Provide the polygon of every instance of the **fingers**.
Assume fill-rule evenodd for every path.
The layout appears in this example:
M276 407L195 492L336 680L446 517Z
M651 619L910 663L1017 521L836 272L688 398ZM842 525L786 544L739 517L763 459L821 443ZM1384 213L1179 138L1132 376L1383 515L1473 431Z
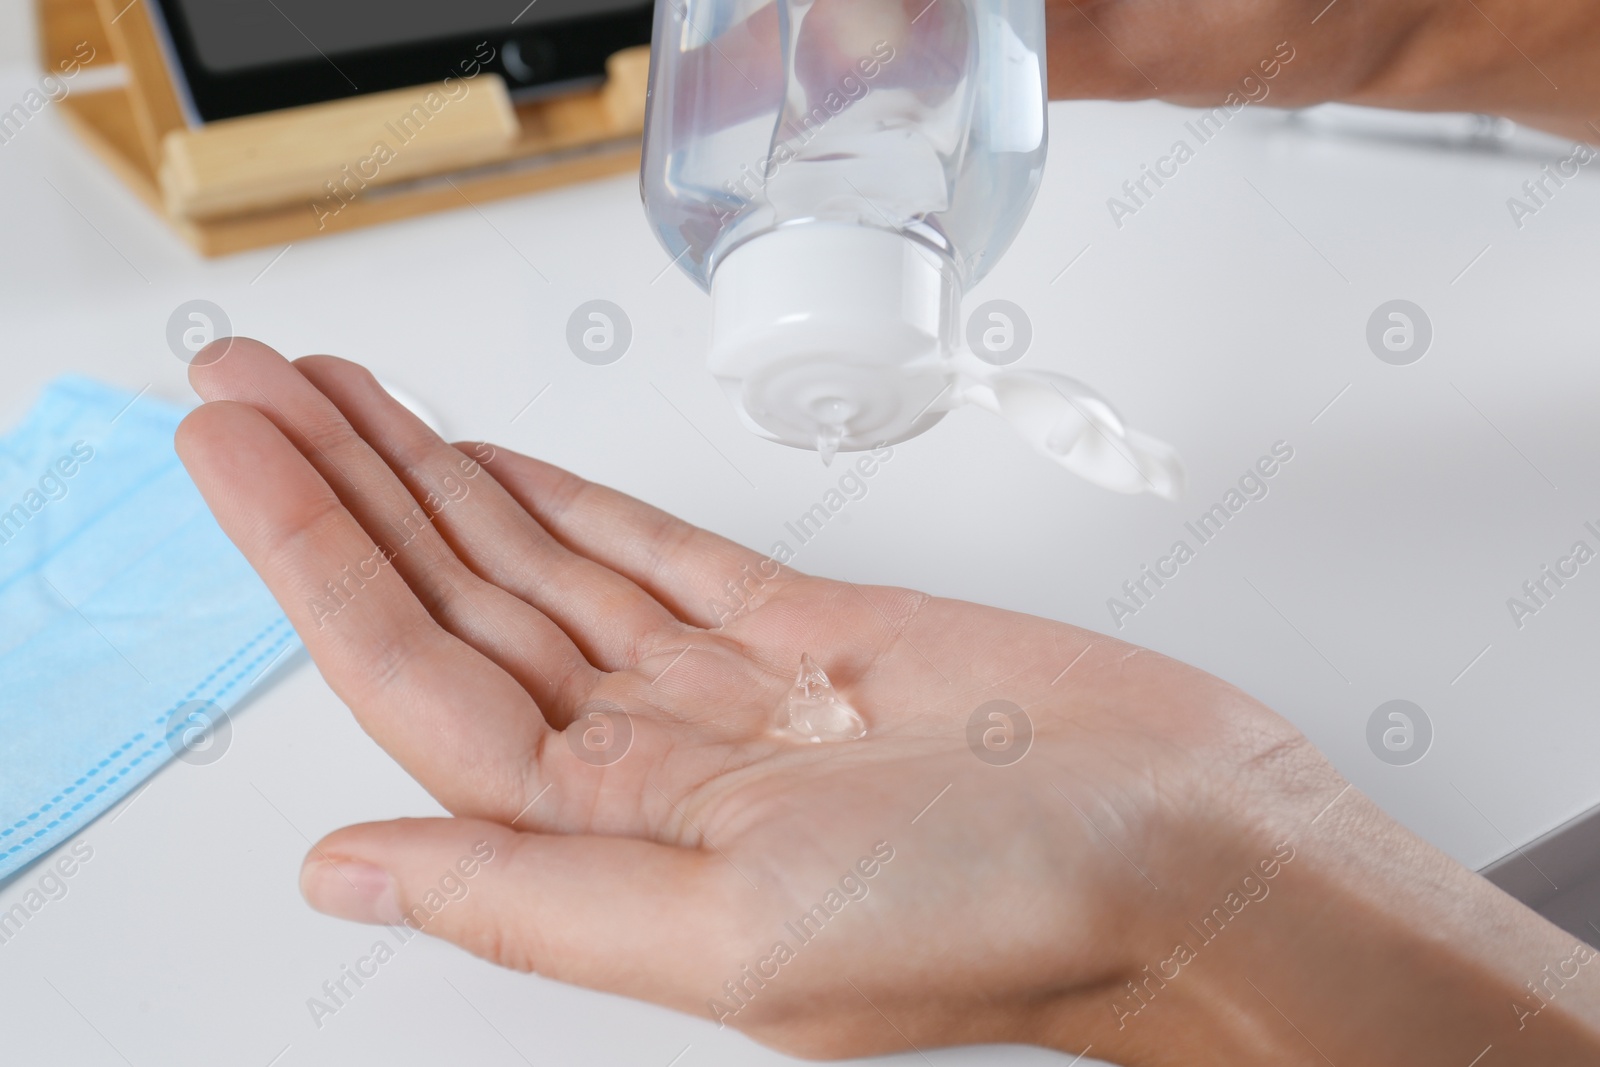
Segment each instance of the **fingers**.
M477 460L491 457L489 445L465 457L394 400L363 367L334 357L316 356L297 360L293 366L339 409L355 432L379 455L416 499L446 502L434 512L435 524L455 554L484 579L526 601L562 628L594 664L611 671L634 665L652 638L677 625L669 611L626 577L561 545L491 477L463 477L464 464L477 476Z
M448 506L441 497L417 499L343 417L337 408L288 362L267 346L245 339L233 339L227 359L191 367L191 381L206 400L229 399L248 404L260 411L299 449L366 532L389 555L392 565L439 624L481 651L520 682L546 708L554 710L574 704L594 681L594 672L567 635L514 596L479 578L458 559L434 526L435 514Z
M220 402L204 405L188 415L177 431L177 451L221 526L266 582L333 689L348 703L365 729L451 811L509 818L524 802L539 740L549 731L527 691L473 648L441 628L313 467L262 413L244 404Z
M366 824L341 829L323 839L308 855L301 876L302 891L314 909L359 922L404 924L396 938L418 928L499 964L572 983L689 1010L704 1010L704 999L727 976L717 973L716 942L727 940L728 917L740 885L727 863L699 851L617 837L567 837L517 833L497 824L461 819L425 819Z
M507 450L495 450L485 464L498 482L545 528L569 548L631 579L685 622L709 629L718 628L731 613L728 604L761 599L798 576L770 559L626 495L588 481L559 468ZM459 445L468 455L483 446Z

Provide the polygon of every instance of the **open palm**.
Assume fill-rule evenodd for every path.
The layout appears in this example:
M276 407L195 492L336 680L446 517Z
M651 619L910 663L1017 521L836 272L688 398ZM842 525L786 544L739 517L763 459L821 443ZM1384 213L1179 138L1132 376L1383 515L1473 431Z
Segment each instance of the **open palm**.
M327 679L369 733L457 817L355 826L331 835L309 856L303 885L319 907L374 922L403 917L501 963L711 1016L793 1052L836 1054L1006 1038L1079 1014L1086 1040L1111 1020L1103 997L1167 943L1162 920L1227 883L1261 848L1240 835L1260 766L1291 752L1334 779L1287 724L1228 685L1168 659L1074 627L916 593L806 577L630 498L529 458L482 444L447 445L357 366L328 356L289 362L257 342L229 340L223 359L194 366L191 379L206 401L179 429L179 451L220 522L272 589ZM803 654L811 654L869 723L865 740L813 745L773 730ZM445 880L463 895L415 911Z

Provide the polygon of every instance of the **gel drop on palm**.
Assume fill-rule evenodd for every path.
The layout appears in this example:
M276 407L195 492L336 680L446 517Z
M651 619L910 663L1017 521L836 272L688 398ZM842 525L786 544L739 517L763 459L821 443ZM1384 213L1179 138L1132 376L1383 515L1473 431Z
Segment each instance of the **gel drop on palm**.
M1097 483L1121 491L1176 495L1182 472L1170 448L1127 429L1103 398L1054 371L1006 371L962 350L961 301L1013 242L1038 190L1047 151L1043 0L662 0L657 5L642 182L646 210L671 257L714 298L710 368L751 430L771 440L832 455L907 440L964 403L974 403L1008 420L1036 449Z

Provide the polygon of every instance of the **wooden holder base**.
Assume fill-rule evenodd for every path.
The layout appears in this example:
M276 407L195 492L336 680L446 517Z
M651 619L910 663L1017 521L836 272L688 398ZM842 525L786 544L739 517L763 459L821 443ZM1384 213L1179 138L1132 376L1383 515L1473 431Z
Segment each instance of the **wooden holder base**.
M625 172L639 165L649 58L647 48L633 49L612 56L604 88L513 106L498 74L205 124L192 130L186 122L145 0L38 0L41 58L49 69L91 45L94 66L118 64L127 72L125 86L70 94L60 104L72 128L108 166L202 255L213 256L281 244Z

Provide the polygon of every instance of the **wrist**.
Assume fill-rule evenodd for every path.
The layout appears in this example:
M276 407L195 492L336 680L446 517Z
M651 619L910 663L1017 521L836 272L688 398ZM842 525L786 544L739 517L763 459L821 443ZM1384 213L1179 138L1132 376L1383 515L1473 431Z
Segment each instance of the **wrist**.
M1301 812L1295 823L1273 827L1292 851L1253 901L1208 942L1200 936L1219 924L1216 919L1194 934L1192 971L1155 992L1170 999L1169 1020L1159 1019L1155 996L1136 1018L1153 1023L1146 1062L1233 1065L1362 1063L1377 1067L1472 1063L1492 1046L1499 1061L1569 1067L1600 1062L1600 956L1401 828L1356 791L1328 790L1325 810ZM1175 1057L1166 1042L1176 1040L1194 1046Z
M1265 770L1260 761L1216 775L1227 787L1209 811L1232 810L1208 831L1190 823L1185 830L1210 845L1186 848L1187 868L1162 857L1158 912L1147 908L1124 939L1130 947L1119 967L1101 985L1064 996L1042 1009L1034 1040L1074 1056L1082 1053L1135 1067L1241 1067L1362 1063L1374 1067L1465 1066L1493 1045L1493 1062L1563 1067L1600 1063L1600 956L1402 828L1342 779L1308 747L1284 749Z
M1278 926L1267 922L1270 911L1285 911L1284 889L1306 881L1289 875L1304 864L1306 829L1345 784L1304 737L1286 727L1275 729L1253 716L1242 716L1246 728L1200 742L1192 752L1192 776L1164 773L1165 813L1158 827L1148 827L1137 862L1144 884L1134 885L1110 935L1118 943L1114 961L1097 983L1041 999L1035 1027L1025 1038L1075 1057L1092 1045L1092 1057L1135 1067L1277 1064L1295 1062L1261 1041L1253 1005L1238 1002L1238 991L1251 989L1239 976L1250 972L1252 953L1275 951L1243 933L1256 926L1258 937Z

